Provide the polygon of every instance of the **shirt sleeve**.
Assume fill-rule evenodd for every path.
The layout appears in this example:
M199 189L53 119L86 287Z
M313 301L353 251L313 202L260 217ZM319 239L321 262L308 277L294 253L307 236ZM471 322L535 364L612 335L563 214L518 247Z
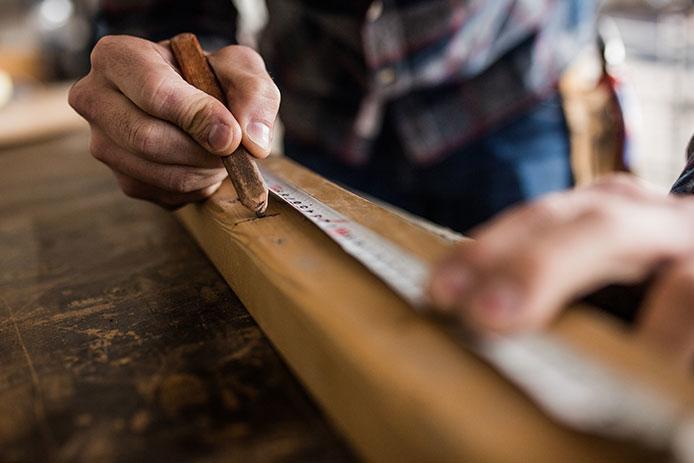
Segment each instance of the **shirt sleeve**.
M694 194L694 136L689 144L687 152L688 154L688 162L683 173L675 183L672 189L672 193L677 194Z
M133 35L155 41L165 40L181 32L191 32L197 35L206 50L211 50L235 43L238 17L238 12L231 0L199 0L195 1L181 0L100 0L96 18L97 38L112 34L124 34Z

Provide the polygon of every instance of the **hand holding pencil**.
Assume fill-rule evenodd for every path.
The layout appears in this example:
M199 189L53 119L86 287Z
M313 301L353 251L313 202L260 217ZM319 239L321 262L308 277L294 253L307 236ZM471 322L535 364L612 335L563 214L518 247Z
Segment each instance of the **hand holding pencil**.
M241 146L254 158L264 158L269 154L273 129L280 101L279 91L268 74L261 57L254 50L240 46L230 46L208 55L207 60L215 75L227 105L187 82L181 74L172 50L171 41L156 43L129 36L107 36L99 41L92 54L92 68L89 74L75 85L70 93L70 104L91 124L91 151L95 157L111 168L122 190L129 196L154 202L166 208L173 209L208 197L216 191L228 174L226 168L234 157L222 162ZM244 187L237 186L240 195L246 192L245 202L256 212L263 212L262 192L250 188L254 183L249 183ZM253 178L239 174L232 175L232 179Z

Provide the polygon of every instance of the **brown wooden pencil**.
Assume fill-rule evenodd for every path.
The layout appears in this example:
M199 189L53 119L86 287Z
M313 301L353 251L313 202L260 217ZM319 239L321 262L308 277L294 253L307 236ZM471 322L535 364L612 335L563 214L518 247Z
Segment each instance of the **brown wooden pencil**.
M183 33L172 38L170 42L173 53L183 77L190 84L214 97L226 105L226 99L215 75L209 64L196 36L191 33ZM242 204L260 217L264 216L268 202L268 190L264 183L263 178L252 156L242 145L231 155L221 158Z

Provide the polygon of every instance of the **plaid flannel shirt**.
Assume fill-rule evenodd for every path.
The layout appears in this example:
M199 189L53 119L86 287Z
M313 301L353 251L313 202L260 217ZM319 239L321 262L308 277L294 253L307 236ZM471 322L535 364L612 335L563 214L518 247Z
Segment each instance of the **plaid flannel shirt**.
M688 156L688 162L682 174L673 186L672 192L678 194L694 194L694 136L690 142L687 150Z
M355 166L368 160L374 142L380 133L386 108L406 155L418 164L431 163L489 131L553 93L562 72L578 52L593 39L597 0L384 0L347 2L332 0L266 0L270 18L259 47L282 93L281 115L288 138L315 145ZM234 40L236 16L231 0L207 0L196 2L180 0L103 0L100 17L100 33L130 33L158 40L182 31L194 31L209 43L227 43Z

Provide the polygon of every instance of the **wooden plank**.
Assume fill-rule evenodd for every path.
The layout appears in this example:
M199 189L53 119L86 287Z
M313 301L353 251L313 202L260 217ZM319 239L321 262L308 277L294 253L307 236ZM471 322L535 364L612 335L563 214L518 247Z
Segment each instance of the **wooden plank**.
M362 456L371 461L455 461L524 462L649 461L646 451L569 431L550 422L536 407L499 375L449 337L432 322L416 314L380 282L301 216L279 201L272 201L266 218L258 219L241 207L231 186L226 183L216 195L203 204L190 205L177 214L305 385ZM392 240L430 262L447 251L449 244L425 229L349 193L282 157L265 160L265 166L339 211ZM652 379L652 383L692 403L694 389L688 378L662 366L656 373L666 379L650 378L651 353L641 352L619 327L581 311L562 319L554 330L578 346L591 346L591 340L597 338L602 360L608 362L630 357L630 372Z

